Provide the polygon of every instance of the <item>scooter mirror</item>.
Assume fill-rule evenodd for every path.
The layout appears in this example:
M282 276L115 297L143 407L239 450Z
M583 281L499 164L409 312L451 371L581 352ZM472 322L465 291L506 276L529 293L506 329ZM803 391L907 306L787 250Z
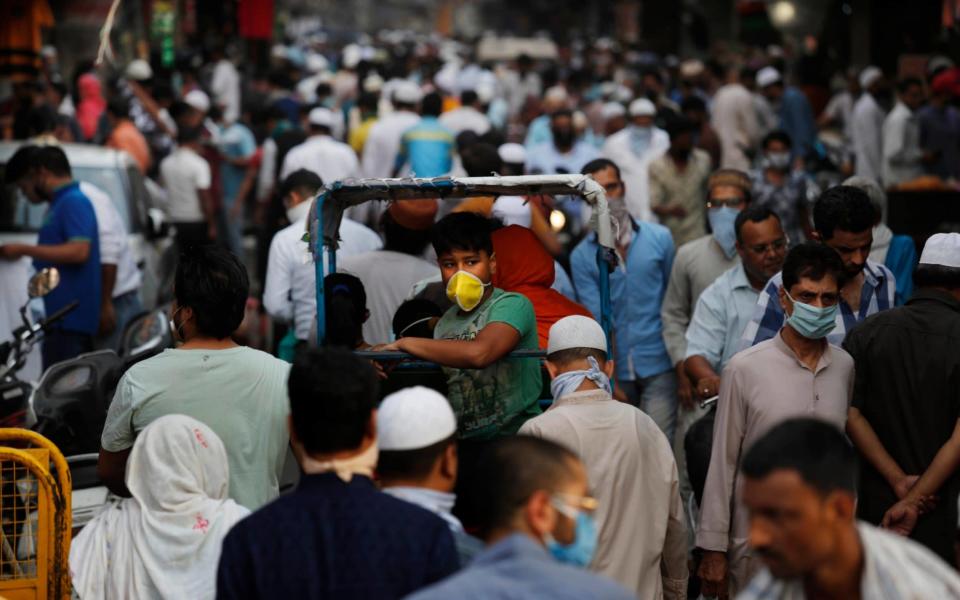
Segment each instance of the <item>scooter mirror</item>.
M58 286L60 281L59 271L55 268L44 268L33 276L28 283L27 290L30 298L42 297L48 294Z

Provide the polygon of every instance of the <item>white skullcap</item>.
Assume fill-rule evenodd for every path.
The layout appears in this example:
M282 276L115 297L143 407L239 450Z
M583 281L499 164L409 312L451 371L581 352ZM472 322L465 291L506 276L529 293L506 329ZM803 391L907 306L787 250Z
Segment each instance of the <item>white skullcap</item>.
M357 44L349 44L343 48L342 59L341 63L344 68L351 69L355 68L359 63L362 58L362 50Z
M883 74L879 68L874 66L867 66L861 73L859 77L859 83L862 88L867 88L881 78Z
M581 110L577 110L572 113L572 122L574 129L579 131L587 128L589 124L588 120L585 114Z
M488 81L481 81L476 85L476 89L475 91L480 102L485 105L491 102L495 96L495 87L493 83Z
M142 59L135 59L128 64L125 71L125 78L137 81L149 80L153 74L152 69L149 63Z
M186 104L203 113L207 113L210 108L210 100L206 93L200 90L192 90L184 96L183 100Z
M447 399L435 390L420 386L400 390L387 396L381 404L377 412L378 447L382 451L400 451L421 449L446 439L455 434L457 427L455 415Z
M277 44L271 47L271 58L286 59L287 57L287 49L285 45L281 44Z
M553 86L546 90L544 97L544 100L548 102L563 103L567 102L568 96L566 89L560 86Z
M494 203L492 209L492 216L500 220L505 226L518 225L523 227L530 228L532 221L531 209L524 198L520 196L500 196Z
M629 106L629 114L631 117L646 116L656 116L656 108L652 101L646 98L639 98L632 101Z
M408 80L403 80L397 84L393 96L393 100L399 103L412 105L418 103L422 98L422 93L418 85Z
M626 115L626 110L622 103L616 102L608 102L603 105L601 111L602 117L605 121L617 117Z
M526 164L526 150L523 145L516 143L505 143L498 147L498 154L501 160L506 163L517 164Z
M623 85L619 85L613 93L612 100L625 104L629 103L633 99L633 94L632 90L628 87Z
M696 59L689 59L684 61L680 64L679 73L682 78L692 78L700 76L704 71L704 64L700 61Z
M363 89L365 92L376 93L380 92L383 86L384 82L383 78L377 72L371 72L363 81Z
M756 84L760 89L772 85L781 81L781 76L779 72L775 67L768 66L761 69L756 76Z
M308 115L308 122L313 125L330 128L333 128L335 119L334 113L329 109L322 107L316 107L311 110Z
M938 233L931 236L925 244L918 264L934 265L955 268L960 268L960 234L956 233Z
M929 75L941 69L948 69L954 67L954 62L948 57L941 55L931 57L927 64L927 74Z
M327 59L323 55L316 53L311 53L306 56L305 65L308 72L317 73L327 70L329 66Z
M560 319L550 328L548 340L547 355L563 350L578 348L589 348L607 352L607 341L603 330L599 323L591 318L579 315L574 315Z

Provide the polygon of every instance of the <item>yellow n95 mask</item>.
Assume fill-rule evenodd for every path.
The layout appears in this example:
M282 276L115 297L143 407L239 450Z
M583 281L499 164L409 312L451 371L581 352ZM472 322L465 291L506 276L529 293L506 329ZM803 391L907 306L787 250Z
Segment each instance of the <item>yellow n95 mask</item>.
M478 306L482 299L486 287L492 285L489 283L485 284L475 275L464 270L460 270L453 275L448 282L446 290L447 297L464 311L469 312Z

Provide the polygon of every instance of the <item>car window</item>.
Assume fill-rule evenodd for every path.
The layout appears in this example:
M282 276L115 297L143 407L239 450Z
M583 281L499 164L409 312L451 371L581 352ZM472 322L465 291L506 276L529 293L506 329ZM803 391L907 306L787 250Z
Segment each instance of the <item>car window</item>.
M5 184L0 187L0 232L35 232L39 230L47 207L47 203L31 204L16 185ZM129 232L131 229L130 209L128 205L126 189L123 182L123 171L117 168L98 168L77 166L72 169L75 179L93 184L109 195L127 227ZM0 181L2 181L3 169L0 165Z

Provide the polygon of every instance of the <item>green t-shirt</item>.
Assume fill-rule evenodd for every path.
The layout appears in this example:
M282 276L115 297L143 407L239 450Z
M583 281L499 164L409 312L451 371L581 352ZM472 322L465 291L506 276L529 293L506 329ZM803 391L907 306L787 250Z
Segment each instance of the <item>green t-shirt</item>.
M118 452L132 447L139 432L157 418L171 414L187 415L207 425L219 436L227 452L230 473L229 498L254 511L278 496L280 475L286 455L289 439L286 422L289 409L287 382L290 364L262 352L245 346L221 350L191 349L169 349L130 368L120 380L108 413L101 440L102 447L107 451Z
M538 399L542 386L539 360L504 358L484 369L468 369L444 368L448 383L448 398L457 416L460 438L489 439L499 435L513 435L525 421L540 413ZM434 332L435 339L473 340L488 323L503 322L520 332L520 341L515 350L536 350L539 346L533 305L525 296L495 288L493 294L481 305L469 313L462 313L456 305L448 310L438 322Z

